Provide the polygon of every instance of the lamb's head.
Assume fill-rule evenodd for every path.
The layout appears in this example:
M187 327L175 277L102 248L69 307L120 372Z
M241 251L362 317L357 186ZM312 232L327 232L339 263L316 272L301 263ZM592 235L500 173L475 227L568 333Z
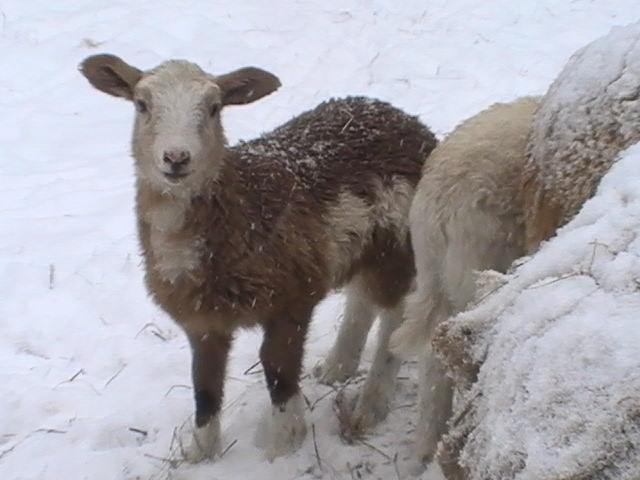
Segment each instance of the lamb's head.
M94 87L106 93L132 101L136 109L132 147L139 179L164 192L182 195L195 193L209 180L218 176L225 153L226 142L220 118L221 109L227 105L250 103L276 90L280 85L278 78L266 71L251 67L240 69L224 75L214 76L205 72L198 65L182 60L170 60L149 71L142 71L126 63L116 56L103 54L89 57L80 65L80 70Z

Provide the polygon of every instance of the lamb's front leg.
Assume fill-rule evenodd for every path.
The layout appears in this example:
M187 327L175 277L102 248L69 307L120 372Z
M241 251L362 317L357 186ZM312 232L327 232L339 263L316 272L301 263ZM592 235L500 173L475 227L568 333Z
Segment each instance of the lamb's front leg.
M220 430L220 413L222 405L225 374L228 354L231 344L231 337L213 333L188 334L192 352L192 374L195 399L195 427L192 442L185 453L187 460L194 463L213 458L221 453L222 449Z
M304 416L305 404L299 388L299 381L302 365L304 344L311 311L307 311L304 315L288 315L271 320L264 325L264 338L260 353L272 404L271 412L257 437L258 445L266 449L266 455L269 461L297 450L301 445L306 435L306 426Z

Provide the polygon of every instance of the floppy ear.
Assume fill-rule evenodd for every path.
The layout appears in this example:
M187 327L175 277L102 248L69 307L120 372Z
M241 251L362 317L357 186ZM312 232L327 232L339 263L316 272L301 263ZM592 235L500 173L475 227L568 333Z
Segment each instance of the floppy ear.
M133 89L142 76L142 71L129 65L116 56L108 54L100 54L86 58L81 64L79 68L82 73L96 89L117 97L122 97L132 101L133 95Z
M278 78L274 75L264 70L253 67L246 67L229 73L224 75L217 76L215 80L222 92L222 105L230 105L247 104L255 101L271 93L279 88L281 84Z

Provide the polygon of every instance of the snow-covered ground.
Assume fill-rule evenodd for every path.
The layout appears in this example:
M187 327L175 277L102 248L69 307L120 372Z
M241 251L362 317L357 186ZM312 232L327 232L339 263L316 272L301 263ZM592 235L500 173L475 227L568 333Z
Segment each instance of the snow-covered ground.
M394 408L389 418L363 444L343 445L332 405L336 393L307 377L302 388L314 407L307 419L316 427L299 452L268 465L253 443L253 430L269 400L260 371L247 371L257 359L259 332L245 332L237 339L228 377L223 427L226 444L236 442L218 463L168 469L174 432L192 413L188 346L182 334L147 298L142 281L133 213L133 173L128 151L132 106L93 91L75 68L84 57L97 52L113 52L143 69L172 57L187 58L216 73L251 64L275 72L284 86L275 94L250 106L228 109L224 120L230 139L251 138L328 97L358 93L382 98L418 115L439 134L493 102L528 94L542 94L576 48L607 32L611 26L638 20L637 0L493 0L376 1L372 0L245 1L1 0L0 9L0 361L0 479L216 479L405 478L411 452L415 397L413 365L404 367ZM330 347L340 315L341 296L333 296L318 309L308 343L306 366L309 372ZM438 478L432 471L423 478Z

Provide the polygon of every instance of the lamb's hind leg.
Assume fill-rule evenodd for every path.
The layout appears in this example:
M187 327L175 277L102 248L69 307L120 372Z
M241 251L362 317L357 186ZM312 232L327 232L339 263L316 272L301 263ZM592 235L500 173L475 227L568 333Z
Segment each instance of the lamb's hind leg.
M337 338L325 361L314 369L314 374L322 383L329 384L346 381L356 373L367 338L368 333L375 317L375 310L369 298L366 294L363 278L357 275L347 286L345 290L346 302L343 321L342 320Z
M404 318L405 297L409 290L415 275L413 254L408 242L402 240L398 233L381 230L375 234L375 248L366 259L366 265L362 274L367 286L365 290L371 302L381 309L378 342L372 367L359 394L351 420L352 427L355 433L366 430L387 417L393 397L396 378L401 364L400 357L390 351L389 346L391 335L402 323Z
M438 443L447 430L447 423L451 415L452 407L453 389L451 380L447 375L444 367L431 348L429 347L421 359L419 382L419 419L416 428L416 450L419 461L424 465L432 461L437 450Z
M259 446L265 448L267 458L271 460L294 451L300 447L306 435L306 426L304 416L305 404L299 388L299 381L302 365L304 343L312 309L308 309L301 314L288 313L279 318L268 321L264 326L264 338L260 353L260 357L264 370L271 399L272 407L271 412L259 431L256 439Z
M389 341L392 333L403 321L404 302L400 301L395 307L382 310L378 335L378 342L373 363L363 386L358 396L352 418L352 427L355 432L363 432L385 419L388 414L394 394L397 374L401 364L401 360L389 351Z

